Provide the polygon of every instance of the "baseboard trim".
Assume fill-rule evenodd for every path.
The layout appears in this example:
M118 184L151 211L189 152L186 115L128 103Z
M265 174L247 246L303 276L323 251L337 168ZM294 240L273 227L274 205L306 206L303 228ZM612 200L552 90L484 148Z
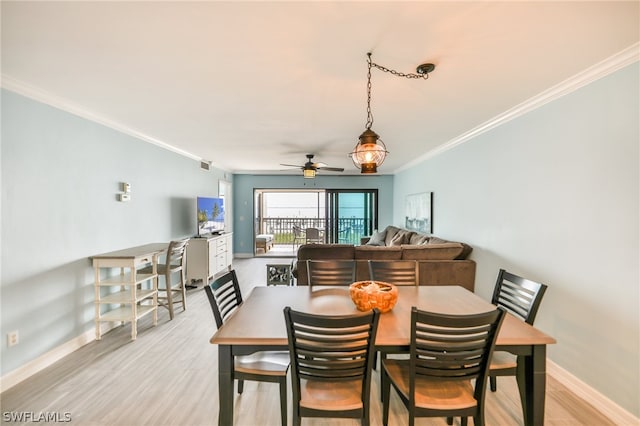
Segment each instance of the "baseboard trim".
M616 424L621 425L635 425L640 424L640 419L611 400L552 361L547 358L547 373L565 386L578 397L584 400ZM9 389L87 344L95 340L95 330L91 329L79 336L63 344L0 378L0 393ZM116 327L119 323L104 323L101 332L103 334Z
M0 378L0 393L5 391L44 369L68 355L85 345L95 340L95 329L91 329L78 336L14 370L6 374ZM115 328L120 323L103 323L101 329L101 335Z
M636 425L640 424L640 419L611 400L552 361L547 358L547 373L566 387L577 396L587 402L617 425Z
M234 257L239 258L252 258L255 256L251 253L234 253Z

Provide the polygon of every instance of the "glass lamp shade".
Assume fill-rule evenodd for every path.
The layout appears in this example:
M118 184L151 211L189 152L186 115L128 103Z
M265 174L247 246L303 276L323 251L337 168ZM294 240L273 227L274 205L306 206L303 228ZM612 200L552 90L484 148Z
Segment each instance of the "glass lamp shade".
M360 135L358 144L354 148L351 154L352 161L356 167L360 168L362 174L371 174L377 172L377 167L381 165L384 161L388 152L384 143L375 132L370 129L367 129Z
M316 170L314 169L305 169L307 168L303 169L303 177L306 179L310 179L315 178L316 174Z

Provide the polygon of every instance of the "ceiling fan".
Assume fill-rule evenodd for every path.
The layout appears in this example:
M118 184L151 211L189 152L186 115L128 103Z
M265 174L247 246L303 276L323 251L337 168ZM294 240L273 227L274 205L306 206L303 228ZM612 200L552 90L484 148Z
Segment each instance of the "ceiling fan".
M307 154L306 156L308 160L304 165L281 164L281 166L292 167L300 168L303 172L304 178L314 178L317 170L323 170L330 171L343 172L345 168L328 167L325 163L317 162L312 161L314 154Z

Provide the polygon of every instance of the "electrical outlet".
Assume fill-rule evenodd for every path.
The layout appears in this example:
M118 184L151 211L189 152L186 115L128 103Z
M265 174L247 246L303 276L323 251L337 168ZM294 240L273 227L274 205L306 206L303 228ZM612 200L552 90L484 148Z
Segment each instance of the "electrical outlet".
M7 335L7 342L9 347L17 345L19 343L18 330L10 332Z

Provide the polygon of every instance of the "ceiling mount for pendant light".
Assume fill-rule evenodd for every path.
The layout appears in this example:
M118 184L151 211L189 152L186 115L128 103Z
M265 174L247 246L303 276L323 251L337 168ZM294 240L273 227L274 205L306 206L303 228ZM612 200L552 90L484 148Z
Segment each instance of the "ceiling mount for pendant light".
M419 78L428 79L428 74L435 69L435 65L429 63L419 65L416 70L417 74L406 74L385 68L371 61L371 52L367 52L367 59L368 66L367 79L367 119L365 131L359 136L359 140L351 153L349 154L355 166L361 170L361 174L373 174L377 173L377 169L384 161L388 152L384 143L376 133L371 129L373 122L373 118L371 110L371 68L375 67L385 72L389 72L394 75L407 78Z

